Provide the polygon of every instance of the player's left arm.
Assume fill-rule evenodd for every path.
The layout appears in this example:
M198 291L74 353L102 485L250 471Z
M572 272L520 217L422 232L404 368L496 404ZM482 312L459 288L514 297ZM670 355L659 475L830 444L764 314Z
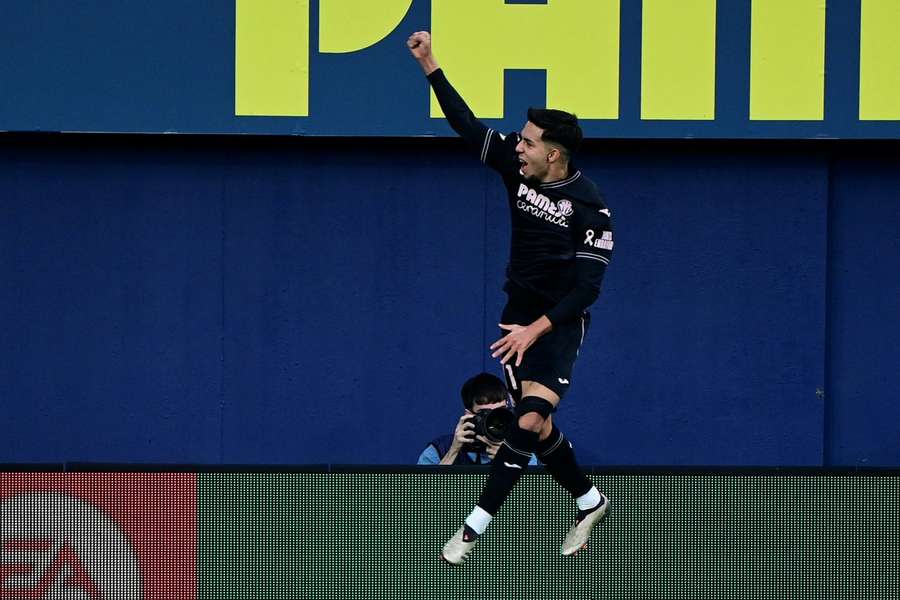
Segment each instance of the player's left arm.
M552 309L546 315L551 323L566 322L577 318L594 303L599 295L603 278L611 259L614 244L612 223L609 210L605 208L601 209L591 208L584 219L577 223L573 223L575 239L575 283L571 291Z
M527 326L515 324L500 324L501 329L510 332L491 345L492 357L501 357L501 363L505 364L514 358L516 366L520 366L525 351L541 336L552 330L554 324L574 320L596 300L599 294L602 280L611 257L613 246L612 224L609 209L588 208L586 215L572 221L575 249L575 283L571 291L560 302L544 315Z
M514 324L500 324L501 328L510 332L490 346L494 358L502 356L501 363L505 364L515 357L515 365L519 366L526 350L543 335L552 330L554 324L577 319L598 297L603 277L610 260L614 243L611 219L609 210L592 208L587 217L577 222L573 221L575 240L575 284L570 292L553 308L534 322L526 326Z

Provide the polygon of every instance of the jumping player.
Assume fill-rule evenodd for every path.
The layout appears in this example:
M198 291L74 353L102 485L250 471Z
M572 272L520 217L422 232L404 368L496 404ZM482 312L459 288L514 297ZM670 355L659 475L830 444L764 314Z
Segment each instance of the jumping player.
M534 452L557 482L574 497L579 510L561 548L562 555L572 555L585 546L593 527L607 514L609 502L578 467L571 445L552 421L551 415L570 386L572 368L590 321L587 309L596 299L613 247L611 215L595 186L571 161L583 138L576 116L559 110L529 109L527 122L520 132L504 136L479 122L442 72L432 52L430 34L421 30L408 38L407 46L425 73L452 128L479 151L481 160L500 174L507 191L512 224L511 249L504 290L509 298L501 316L501 338L491 345L492 356L501 360L510 392L515 395L518 420L494 458L488 480L473 511L442 550L442 558L453 565L463 562L522 474Z

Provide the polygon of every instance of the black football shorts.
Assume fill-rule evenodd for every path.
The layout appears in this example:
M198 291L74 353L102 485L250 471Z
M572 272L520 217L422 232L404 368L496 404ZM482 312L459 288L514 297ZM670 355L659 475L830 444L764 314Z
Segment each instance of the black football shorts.
M525 353L520 367L515 366L515 356L503 367L508 389L517 402L521 399L521 381L534 381L549 388L562 398L568 390L571 383L573 367L590 324L590 313L584 312L581 316L572 321L554 326L552 330L538 339ZM502 313L501 323L508 324L528 325L541 315L528 310L519 309L511 304L507 304ZM501 335L507 335L507 331L501 330Z

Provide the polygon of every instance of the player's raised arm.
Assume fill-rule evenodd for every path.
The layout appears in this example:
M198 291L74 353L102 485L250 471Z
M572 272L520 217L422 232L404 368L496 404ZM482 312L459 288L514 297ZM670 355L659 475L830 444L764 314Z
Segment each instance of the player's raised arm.
M486 139L489 133L489 129L477 119L463 99L451 85L438 64L432 50L430 32L420 31L413 34L408 38L407 45L411 53L422 68L433 89L441 107L451 126L458 134L477 148L484 150L487 146Z

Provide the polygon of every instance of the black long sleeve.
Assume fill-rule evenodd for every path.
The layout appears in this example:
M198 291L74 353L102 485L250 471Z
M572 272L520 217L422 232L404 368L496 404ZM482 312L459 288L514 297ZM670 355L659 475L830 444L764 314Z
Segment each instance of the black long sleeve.
M575 254L573 287L546 315L554 324L575 319L583 311L592 305L598 297L606 268L610 261L614 243L611 218L608 213L608 208L600 211L595 208L582 212L578 219L571 222L577 245Z
M446 77L442 69L439 68L427 76L442 109L451 127L462 137L475 147L480 148L484 145L489 128L477 119L463 99L452 86Z

